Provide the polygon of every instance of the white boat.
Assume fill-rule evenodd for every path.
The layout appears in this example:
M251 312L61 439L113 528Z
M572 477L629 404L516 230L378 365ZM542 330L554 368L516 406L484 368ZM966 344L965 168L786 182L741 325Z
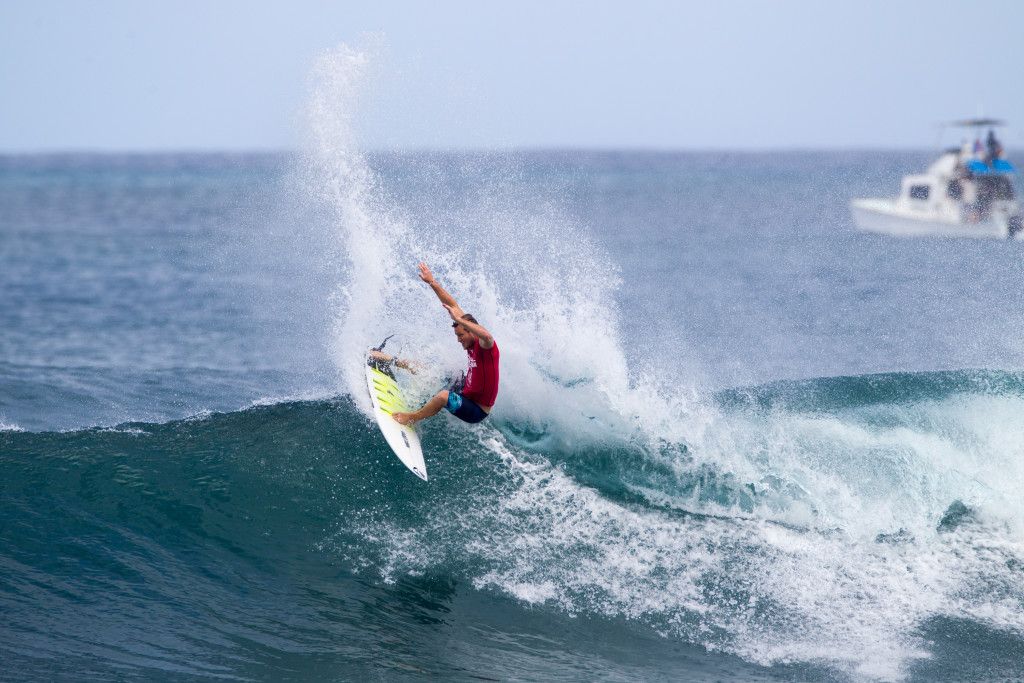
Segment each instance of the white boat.
M972 119L952 124L978 129L974 144L947 150L922 174L903 177L899 197L854 199L851 204L854 221L861 230L900 236L933 236L1007 238L1023 237L1021 207L1015 196L1011 177L1017 170L1004 156L992 128L1003 123L993 119ZM981 145L980 130L989 126L988 141Z

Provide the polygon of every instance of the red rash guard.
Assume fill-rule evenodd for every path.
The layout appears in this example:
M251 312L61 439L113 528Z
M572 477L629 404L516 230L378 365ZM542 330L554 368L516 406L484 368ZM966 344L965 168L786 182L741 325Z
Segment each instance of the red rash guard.
M479 405L488 408L493 407L497 395L499 380L499 350L496 341L490 349L481 348L479 339L475 339L473 346L466 351L470 359L462 396L473 401Z

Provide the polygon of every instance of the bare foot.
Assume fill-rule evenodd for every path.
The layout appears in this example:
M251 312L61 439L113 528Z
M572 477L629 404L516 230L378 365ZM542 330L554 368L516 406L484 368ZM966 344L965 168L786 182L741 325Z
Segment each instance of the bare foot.
M408 425L414 421L412 414L408 413L395 412L391 414L393 419L400 424L404 425Z

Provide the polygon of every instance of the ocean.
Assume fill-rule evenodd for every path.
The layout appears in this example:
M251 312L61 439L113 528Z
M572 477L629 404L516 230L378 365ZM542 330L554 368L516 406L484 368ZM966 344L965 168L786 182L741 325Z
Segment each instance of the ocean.
M373 152L361 149L350 116L326 114L339 92L314 93L307 149L283 154L79 154L0 156L0 680L91 680L982 681L1024 680L1024 324L1020 293L1024 242L898 239L856 232L847 209L851 197L895 195L901 175L923 168L931 152L659 152L655 151ZM442 309L415 273L421 259L499 341L502 386L491 418L471 427L442 414L421 425L430 482L419 481L392 455L373 423L361 369L362 352L393 334L388 347L427 366L405 383L412 396L425 399L466 362Z

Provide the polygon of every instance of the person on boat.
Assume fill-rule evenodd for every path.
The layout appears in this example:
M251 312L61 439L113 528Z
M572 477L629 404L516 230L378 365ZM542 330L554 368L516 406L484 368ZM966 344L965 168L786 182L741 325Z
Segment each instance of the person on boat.
M977 209L979 221L987 220L990 215L993 203L997 198L997 187L995 183L991 182L992 178L987 176L986 182L978 182L977 195L974 205Z
M981 208L978 203L978 188L973 176L968 170L961 179L962 185L962 195L960 198L964 221L971 223L977 223L982 219Z
M992 164L994 160L1000 158L1003 153L1003 149L996 137L993 129L989 129L986 141L987 154L986 163L990 165Z
M485 419L493 408L498 390L500 356L498 346L492 335L470 314L464 312L453 298L435 279L425 263L419 263L419 277L430 286L451 318L453 330L458 341L468 355L468 367L464 381L439 392L417 411L408 413L396 412L391 415L400 424L409 424L435 415L443 408L465 422L476 423Z

